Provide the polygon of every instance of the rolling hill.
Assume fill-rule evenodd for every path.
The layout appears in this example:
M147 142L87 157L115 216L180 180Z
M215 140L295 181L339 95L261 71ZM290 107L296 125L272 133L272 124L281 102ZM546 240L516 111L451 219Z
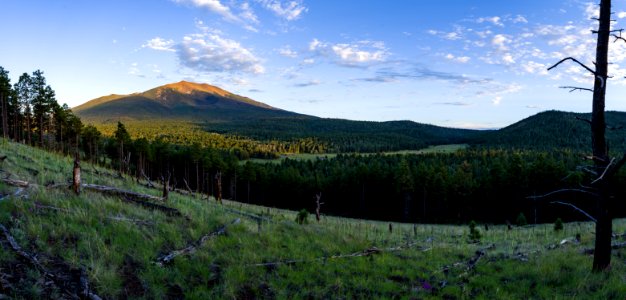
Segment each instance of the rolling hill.
M129 95L109 95L92 100L72 109L84 122L95 124L102 132L111 133L117 121L123 121L128 129L137 136L176 135L181 136L181 131L202 131L226 135L250 138L263 142L278 141L284 143L298 143L304 139L313 139L318 143L324 144L324 149L337 152L373 152L424 148L430 145L466 143L478 135L479 131L449 128L407 121L375 122L320 118L282 110L248 98L234 94L214 86L182 81Z
M583 120L590 120L590 113L577 113L557 111L545 111L529 117L499 130L486 132L476 138L472 143L478 145L493 147L542 150L549 150L557 148L587 151L590 150L591 141L589 125ZM626 123L626 112L608 111L606 115L607 127L606 136L611 150L618 151L626 151L626 137L624 130Z

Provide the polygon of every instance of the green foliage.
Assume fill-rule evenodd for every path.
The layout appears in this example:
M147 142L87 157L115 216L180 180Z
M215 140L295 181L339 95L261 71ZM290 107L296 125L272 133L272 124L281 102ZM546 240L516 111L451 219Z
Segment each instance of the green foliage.
M519 226L524 226L528 224L526 217L521 211L520 213L516 219L516 225Z
M480 241L481 237L482 237L479 230L476 228L477 226L476 222L472 220L469 224L469 237L470 241L475 242L476 242Z
M563 220L562 222L561 218L557 218L554 223L554 231L562 231L563 229Z
M296 214L295 222L301 225L308 224L309 212L305 209L303 209L299 211L297 215Z

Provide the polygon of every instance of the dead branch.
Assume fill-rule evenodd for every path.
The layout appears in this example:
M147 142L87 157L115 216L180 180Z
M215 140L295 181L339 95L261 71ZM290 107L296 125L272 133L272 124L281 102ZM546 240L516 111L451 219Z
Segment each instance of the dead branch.
M133 223L137 225L151 226L154 225L154 222L149 220L133 219L128 218L124 217L116 216L108 216L107 219L117 221L128 222Z
M68 284L64 279L62 274L55 274L47 270L41 263L36 256L24 251L10 234L7 228L0 223L0 229L3 233L5 238L11 247L13 251L17 253L19 257L29 263L42 273L44 277L49 279L69 296L73 299L83 299L102 300L99 296L90 290L88 279L82 270L78 281L80 285L79 295L67 288Z
M561 86L558 88L566 89L570 89L569 93L576 91L586 91L593 92L593 89L580 87L570 86Z
M109 195L122 197L126 197L136 199L154 201L162 201L163 199L159 197L147 194L143 194L107 186L91 184L81 184L82 187L87 190L98 192Z
M525 198L530 199L539 199L548 197L556 194L563 193L571 192L572 193L580 193L590 195L595 197L599 197L601 196L597 194L586 190L580 189L561 189L559 190L553 191L543 195L537 196L529 196Z
M568 57L561 60L554 65L548 68L547 70L549 71L564 62L568 60L571 60L575 62L588 71L594 75L597 73L590 68L576 59L572 57Z
M183 181L187 190L192 197L196 197L195 196L193 192L189 186L185 178L183 178Z
M134 203L132 204L137 204L150 209L162 211L168 215L173 216L185 217L186 219L190 219L189 218L183 215L178 209L158 204L134 198L129 197L124 197L120 198L127 202Z
M2 181L3 182L9 185L25 188L26 188L29 186L29 182L20 180L7 178L3 178Z
M224 235L228 226L240 223L240 219L235 219L229 224L220 226L218 229L203 236L198 240L189 244L188 246L182 249L171 252L165 255L159 256L156 260L156 264L159 266L163 266L170 263L175 257L191 253L197 249L195 248L202 246L208 239L222 235Z
M591 125L592 123L590 119L583 118L579 117L576 117L576 119L582 121L586 122Z
M587 217L594 222L597 222L597 220L589 214L583 210L574 205L573 204L559 201L552 201L554 202L550 202L550 204L558 204L567 206L571 207L577 211L583 214Z
M410 243L410 244L398 246L384 249L380 249L375 246L364 250L359 252L322 257L311 259L295 259L272 262L253 264L247 266L260 267L275 267L281 265L294 265L299 263L318 262L320 261L325 262L329 260L359 257L369 256L386 252L395 252L400 251L411 248L417 244L415 243ZM430 248L422 249L422 251L430 251Z
M223 209L228 212L246 217L247 217L255 221L260 222L264 221L267 222L274 222L270 218L254 214L241 211L229 208L224 207Z
M149 177L145 174L143 170L141 170L141 174L147 182L147 187L151 188L155 188L155 186L151 181Z
M605 168L603 172L598 178L591 182L591 185L593 185L599 181L604 179L605 176L607 172L611 167L613 164L615 160L615 158L611 158L610 162L609 163Z

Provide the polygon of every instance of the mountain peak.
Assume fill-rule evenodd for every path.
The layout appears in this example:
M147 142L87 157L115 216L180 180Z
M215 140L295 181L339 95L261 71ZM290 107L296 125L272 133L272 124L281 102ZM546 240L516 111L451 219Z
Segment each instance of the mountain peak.
M179 92L183 94L190 94L194 92L203 92L207 93L214 94L225 97L232 94L220 88L204 83L196 83L182 80L184 81L180 81L180 82L168 84L160 87L160 89L168 88Z

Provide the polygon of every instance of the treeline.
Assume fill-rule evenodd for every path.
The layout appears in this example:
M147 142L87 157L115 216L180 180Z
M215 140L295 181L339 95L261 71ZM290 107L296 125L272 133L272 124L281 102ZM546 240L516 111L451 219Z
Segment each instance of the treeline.
M508 220L513 222L520 213L524 214L530 222L552 222L559 217L565 220L585 219L573 209L552 202L557 201L568 201L589 212L594 212L593 202L574 193L559 193L554 196L537 199L530 198L566 188L578 188L585 175L580 169L583 154L566 150L541 152L537 151L473 149L452 154L402 155L375 155L371 156L339 155L336 159L307 161L287 160L280 164L260 164L246 163L240 171L237 188L237 200L246 202L295 209L305 208L312 212L315 206L314 197L317 193L322 193L323 211L329 214L361 218L433 223L461 223L473 220L485 222L503 223ZM623 171L617 179L626 184L626 178ZM626 197L626 191L617 191L619 197ZM626 205L622 205L616 212L623 212Z
M2 137L30 145L42 147L68 153L77 147L80 143L80 136L83 126L79 118L73 114L67 105L59 105L56 99L55 92L47 83L42 71L38 70L30 74L24 72L12 86L9 76L9 72L0 66L0 116L2 127Z
M367 121L356 121L337 119L310 118L298 117L287 117L283 118L270 118L237 122L205 123L203 127L208 131L244 136L262 141L274 141L287 142L292 147L291 151L299 151L303 153L323 153L322 151L345 153L392 151L423 148L433 145L468 143L472 141L482 133L475 130L448 128L406 121L373 122ZM323 145L322 149L315 145ZM310 144L311 140L317 144Z
M591 115L587 113L576 113L557 111L545 111L499 130L486 132L478 136L472 143L486 147L514 149L542 150L563 149L570 149L580 151L589 151L591 143L590 126ZM621 152L626 151L626 113L610 111L605 114L607 125L606 138L608 142L610 151Z

